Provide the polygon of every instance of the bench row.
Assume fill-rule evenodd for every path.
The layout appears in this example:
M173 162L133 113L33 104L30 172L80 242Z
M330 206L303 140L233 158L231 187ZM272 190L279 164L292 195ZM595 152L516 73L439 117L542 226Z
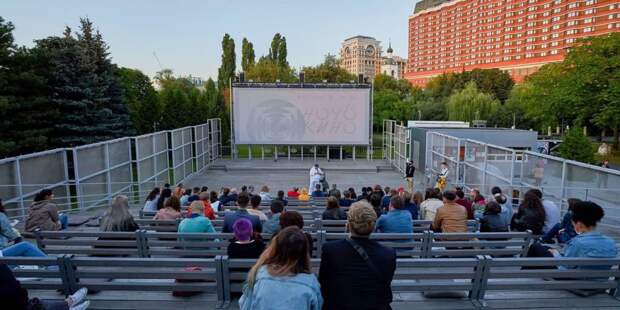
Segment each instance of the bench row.
M217 307L225 307L230 304L232 293L240 293L248 270L257 261L250 259L230 259L226 256L218 256L210 259L118 258L77 257L66 255L59 257L36 258L16 257L0 257L0 263L24 266L59 266L59 268L18 268L14 270L15 276L21 279L22 286L28 289L60 290L67 294L73 293L80 287L86 287L92 291L163 291L203 292L217 295ZM605 290L613 297L620 298L620 258L610 259L582 258L493 258L489 256L478 256L474 258L446 259L398 259L396 271L391 285L394 293L459 291L467 293L467 299L477 307L484 307L484 295L489 291L548 290ZM321 259L312 259L312 270L317 275ZM605 266L598 270L571 268L576 266ZM570 268L557 268L559 265ZM528 269L536 267L545 269Z
M316 217L316 214L310 214L304 217L304 230L310 232L314 232L319 230L323 230L329 232L345 232L346 220L324 220ZM174 232L178 231L178 226L182 219L172 220L137 219L135 221L142 229L163 232ZM432 221L426 220L415 220L412 222L413 226L413 232L422 232L430 229ZM467 228L469 232L475 232L479 230L479 222L476 220L467 220ZM211 221L214 227L217 231L221 231L224 224L224 219L222 215L214 220Z
M170 233L139 230L135 232L60 231L36 231L35 235L38 247L47 254L52 255L69 254L99 256L171 257L213 257L226 254L229 241L234 235L230 233ZM443 257L474 257L478 255L507 256L525 256L532 239L532 232L488 233L435 233L430 230L421 233L403 234L382 233L372 234L371 238L386 246L396 249L398 257L418 257L422 258ZM330 241L345 239L349 234L318 231L309 234L313 240L313 257L320 257L323 244ZM263 238L268 242L271 236L265 234Z

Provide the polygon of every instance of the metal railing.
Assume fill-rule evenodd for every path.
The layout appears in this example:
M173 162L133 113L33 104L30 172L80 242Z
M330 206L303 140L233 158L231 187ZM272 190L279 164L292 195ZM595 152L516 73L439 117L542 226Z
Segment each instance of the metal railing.
M199 173L222 156L221 137L221 124L219 119L211 119L205 124L168 131L162 131L134 137L127 137L70 148L64 148L13 157L0 160L0 195L10 218L24 218L35 194L44 188L52 189L55 195L54 200L60 211L76 209L81 210L99 206L106 203L116 195L123 194L141 200L152 187L166 183L178 183L195 173Z

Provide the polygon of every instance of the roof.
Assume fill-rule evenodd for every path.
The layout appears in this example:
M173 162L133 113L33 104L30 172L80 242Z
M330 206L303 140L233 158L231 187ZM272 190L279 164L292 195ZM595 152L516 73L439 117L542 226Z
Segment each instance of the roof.
M373 37L368 36L356 35L358 36L354 36L346 39L343 41L346 41L354 39L366 39L377 40Z
M423 0L417 3L416 4L414 10L414 14L427 9L438 6L445 3L453 1L454 0Z

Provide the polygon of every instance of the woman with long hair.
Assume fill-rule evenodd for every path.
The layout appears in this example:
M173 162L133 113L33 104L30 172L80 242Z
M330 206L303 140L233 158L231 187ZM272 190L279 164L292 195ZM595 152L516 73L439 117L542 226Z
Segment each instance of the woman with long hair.
M517 213L513 217L511 223L511 230L522 231L531 230L535 236L543 234L543 230L546 214L541 200L535 193L531 191L527 191L521 204L519 205Z
M322 219L325 220L343 220L347 219L346 213L340 208L338 200L336 197L331 196L327 198L325 211L322 214Z
M179 219L182 217L181 212L181 207L180 200L176 196L172 196L165 202L165 207L157 211L157 212L153 219L156 220L170 220Z
M109 231L130 232L135 231L140 228L135 222L133 217L129 211L128 196L120 195L115 197L109 207L104 214L100 222L100 231Z
M298 227L290 226L283 229L272 239L267 248L261 255L256 263L249 272L246 285L239 303L241 310L254 309L314 309L321 309L323 302L318 281L312 273L305 234ZM279 294L273 292L287 292Z
M158 199L157 200L157 210L159 210L165 207L165 203L172 195L172 191L168 188L164 188L161 192L161 193Z
M6 214L6 210L0 198L0 256L16 256L39 257L44 257L47 255L37 248L37 247L30 243L22 240L22 238L16 230L12 226Z
M161 192L159 187L155 187L147 196L145 200L145 204L143 210L146 211L157 211L157 204L160 193Z
M33 204L29 207L28 216L25 225L25 231L32 232L38 229L46 231L54 231L66 229L68 225L68 217L64 214L59 214L57 207L52 201L54 196L51 189L44 189L35 195Z

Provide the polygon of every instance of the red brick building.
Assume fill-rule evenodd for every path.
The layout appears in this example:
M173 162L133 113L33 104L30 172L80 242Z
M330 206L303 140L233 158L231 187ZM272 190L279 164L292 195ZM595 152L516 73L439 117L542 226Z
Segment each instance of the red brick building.
M525 76L534 72L542 65L562 60L568 48L579 38L620 31L620 0L423 0L416 4L414 14L409 17L409 46L407 72L405 76L412 84L423 87L429 79L442 73L467 71L477 68L497 68L508 71L517 82L522 81Z

